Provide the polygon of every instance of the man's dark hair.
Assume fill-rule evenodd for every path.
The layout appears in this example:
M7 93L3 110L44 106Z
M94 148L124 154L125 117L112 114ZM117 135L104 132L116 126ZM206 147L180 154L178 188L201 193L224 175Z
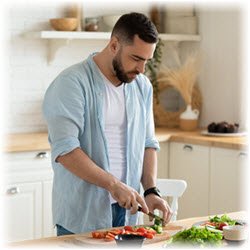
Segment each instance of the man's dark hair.
M133 43L134 37L136 35L138 35L140 39L148 43L157 43L158 39L158 34L157 30L155 26L144 14L138 13L132 12L134 13L125 14L120 17L114 27L111 36L117 36L121 41L129 44Z

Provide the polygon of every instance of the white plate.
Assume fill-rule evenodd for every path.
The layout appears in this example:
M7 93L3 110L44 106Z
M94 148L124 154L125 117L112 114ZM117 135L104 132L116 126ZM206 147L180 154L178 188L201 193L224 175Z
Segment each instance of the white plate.
M197 226L195 227L203 225L205 223L210 221L208 220L204 220L206 221L202 221L194 223L192 226ZM235 219L236 223L237 226L237 221L239 224L246 225L247 225L247 222L244 220L239 219Z
M206 136L210 136L225 137L239 137L246 136L247 134L247 132L243 132L231 133L215 133L209 132L206 130L202 131L201 130L201 134Z
M192 226L196 226L194 227L200 226L207 222L209 222L207 219L206 221L202 221L194 223Z

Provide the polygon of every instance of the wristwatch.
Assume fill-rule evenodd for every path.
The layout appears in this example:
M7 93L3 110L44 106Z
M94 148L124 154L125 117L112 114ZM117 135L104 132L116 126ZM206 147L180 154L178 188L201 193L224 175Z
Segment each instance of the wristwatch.
M150 188L146 190L145 189L144 196L145 197L150 194L154 194L160 197L162 197L162 196L159 189L157 187L154 187Z

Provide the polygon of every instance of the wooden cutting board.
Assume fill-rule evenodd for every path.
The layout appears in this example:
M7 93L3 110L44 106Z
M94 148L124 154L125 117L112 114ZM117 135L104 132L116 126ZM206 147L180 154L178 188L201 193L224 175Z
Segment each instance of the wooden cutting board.
M180 231L184 229L184 227L183 226L175 225L167 225L167 226L163 228L163 230L162 234L156 234L154 238L152 239L147 239L144 241L144 245L152 244L160 242L162 242L163 245L164 243L164 241L168 240L171 236ZM91 235L91 233L88 234L80 235L74 237L74 240L77 240L79 244L81 242L84 244L101 246L105 246L109 247L116 246L116 245L115 241L112 241L108 242L103 239L94 239Z
M117 246L115 241L106 241L103 239L94 239L91 234L91 232L87 233L74 235L70 235L55 237L44 238L35 240L31 240L20 242L12 243L8 246L15 247L27 248L40 247L48 247L59 248L84 247L88 248L99 247L116 248ZM175 223L174 225L170 224L163 228L162 234L158 234L152 239L146 239L144 242L143 247L161 247L167 239L168 240L172 235L186 228ZM99 230L102 231L104 230Z

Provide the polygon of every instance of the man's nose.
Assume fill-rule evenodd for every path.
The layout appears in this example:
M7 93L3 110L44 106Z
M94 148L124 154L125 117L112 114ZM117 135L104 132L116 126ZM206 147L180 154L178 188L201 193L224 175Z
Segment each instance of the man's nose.
M146 62L142 61L139 63L138 64L136 70L140 72L140 73L144 73L145 69Z

